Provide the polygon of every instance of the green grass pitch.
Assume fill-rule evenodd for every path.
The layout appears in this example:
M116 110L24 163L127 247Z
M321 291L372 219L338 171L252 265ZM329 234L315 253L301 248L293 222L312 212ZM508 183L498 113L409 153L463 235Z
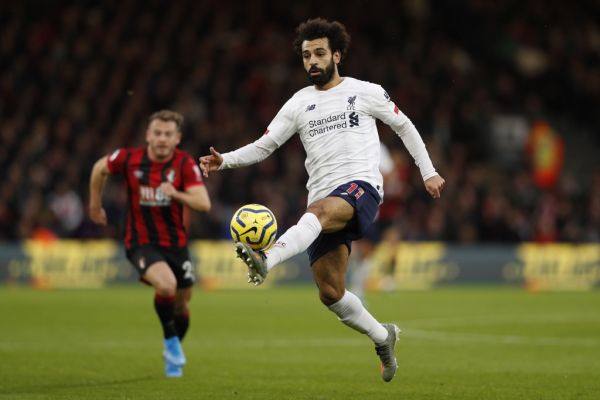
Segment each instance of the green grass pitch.
M380 321L396 321L404 331L396 348L400 369L392 383L384 383L379 376L378 362L371 341L344 326L318 301L316 287L303 287L215 291L211 292L195 291L191 309L192 325L184 344L188 362L182 379L163 378L159 324L152 307L152 290L139 285L93 290L62 290L36 291L24 288L0 287L0 399L373 399L600 399L600 292L528 293L515 288L489 287L458 287L421 291L370 294L367 298L369 308Z

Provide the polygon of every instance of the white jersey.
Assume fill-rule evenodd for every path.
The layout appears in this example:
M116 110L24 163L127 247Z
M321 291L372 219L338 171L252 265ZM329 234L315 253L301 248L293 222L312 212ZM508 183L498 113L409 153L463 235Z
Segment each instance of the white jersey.
M325 197L339 185L356 180L369 182L383 198L383 180L379 169L380 157L380 145L376 122L376 118L390 126L401 138L418 166L424 180L436 174L423 142L411 121L401 112L381 86L349 77L345 77L338 85L327 90L318 90L313 86L303 88L288 100L275 117L262 137L254 142L235 151L223 154L224 162L219 169L239 167L252 164L264 159L298 132L307 155L305 165L309 178L306 186L309 192L308 205Z

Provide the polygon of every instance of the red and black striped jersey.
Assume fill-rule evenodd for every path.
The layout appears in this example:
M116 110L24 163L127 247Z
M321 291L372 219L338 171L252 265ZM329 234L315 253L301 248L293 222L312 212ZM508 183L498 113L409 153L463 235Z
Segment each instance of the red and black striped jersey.
M139 245L150 244L166 247L175 247L180 248L187 245L187 238L183 220L183 208L182 204L165 195L159 187L162 182L170 182L178 191L184 191L188 188L195 185L204 185L200 170L192 157L183 151L176 149L172 158L165 162L155 162L149 158L147 148L124 148L118 149L108 156L108 168L110 173L114 175L123 175L128 194L128 208L125 232L125 247L128 249Z

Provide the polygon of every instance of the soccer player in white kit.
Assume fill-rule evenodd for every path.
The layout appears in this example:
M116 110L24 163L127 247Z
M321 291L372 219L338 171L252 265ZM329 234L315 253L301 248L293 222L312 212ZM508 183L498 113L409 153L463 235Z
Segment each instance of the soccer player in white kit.
M346 325L368 336L375 344L376 351L381 361L381 377L387 382L393 378L397 368L394 350L400 329L394 324L378 322L364 307L360 300L345 288L347 266L352 241L360 238L373 221L378 207L383 198L383 180L379 169L380 149L376 119L383 121L397 133L419 167L426 189L433 198L439 198L445 181L435 170L420 135L409 119L401 112L381 86L349 77L340 77L338 65L348 49L350 37L341 23L318 18L306 21L298 26L294 47L302 58L304 67L313 85L301 89L286 102L261 138L234 151L221 154L211 147L209 155L200 157L201 169L206 177L210 171L247 166L262 161L298 132L307 155L305 166L308 173L308 206L305 214L279 238L273 247L265 251L255 251L243 243L236 243L236 252L249 268L249 281L257 285L263 282L271 268L294 255L307 250L321 301Z

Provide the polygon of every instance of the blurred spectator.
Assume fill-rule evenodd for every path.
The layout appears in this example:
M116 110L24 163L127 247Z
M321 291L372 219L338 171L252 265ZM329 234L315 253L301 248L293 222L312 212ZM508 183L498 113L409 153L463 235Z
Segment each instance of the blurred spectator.
M69 182L61 179L57 184L54 191L49 196L49 207L58 221L60 230L59 230L61 237L72 237L81 225L83 220L84 213L82 203L78 194L70 187Z
M561 174L564 160L564 143L558 134L553 130L549 124L543 121L538 121L533 123L527 145L527 150L530 159L529 161L535 184L540 188L553 188L557 183Z

